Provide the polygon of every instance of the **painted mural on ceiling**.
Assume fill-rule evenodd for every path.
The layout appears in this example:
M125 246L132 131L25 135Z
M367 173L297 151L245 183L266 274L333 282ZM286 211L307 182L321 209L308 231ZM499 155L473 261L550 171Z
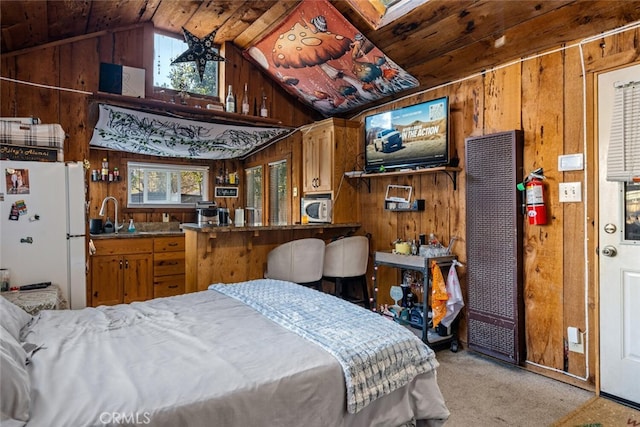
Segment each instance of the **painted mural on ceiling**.
M396 64L367 39L326 0L304 0L272 32L260 39L244 52L246 57L252 60L260 66L287 91L326 116L332 116L411 88L418 86L419 82Z

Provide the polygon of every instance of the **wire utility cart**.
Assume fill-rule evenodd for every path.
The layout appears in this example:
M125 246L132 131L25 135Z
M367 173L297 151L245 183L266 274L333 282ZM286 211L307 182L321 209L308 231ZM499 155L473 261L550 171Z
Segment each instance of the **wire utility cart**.
M377 302L377 293L379 288L378 277L378 267L383 266L401 269L401 271L416 271L421 273L423 284L422 300L417 306L422 312L422 318L412 316L406 317L394 317L394 320L408 327L418 334L425 343L434 346L450 344L450 350L454 352L458 351L457 324L457 318L453 323L450 328L446 328L442 325L434 329L431 320L431 308L429 304L429 296L431 292L431 264L434 260L442 270L442 274L446 278L449 269L457 258L455 255L451 255L432 257L426 257L415 255L407 255L377 251L374 256L374 274L373 278L374 284L373 308L380 312Z

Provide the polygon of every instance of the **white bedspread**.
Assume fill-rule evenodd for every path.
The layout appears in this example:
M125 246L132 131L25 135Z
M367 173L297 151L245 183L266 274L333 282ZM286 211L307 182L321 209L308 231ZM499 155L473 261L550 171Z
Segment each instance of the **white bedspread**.
M121 425L182 426L352 426L356 427L397 426L414 419L433 419L432 425L441 425L449 414L435 380L435 371L419 375L409 384L374 402L356 414L346 413L345 382L340 365L334 357L318 346L276 324L241 302L213 290L131 304L70 311L43 311L27 331L25 340L45 346L33 355L29 369L32 391L31 418L27 426L90 426Z
M432 371L438 366L434 352L413 333L381 316L325 293L289 282L273 280L255 280L233 285L212 285L208 287L240 300L275 322L317 344L336 357L343 368L347 390L346 396L348 413L356 413L373 401L407 384L418 374Z

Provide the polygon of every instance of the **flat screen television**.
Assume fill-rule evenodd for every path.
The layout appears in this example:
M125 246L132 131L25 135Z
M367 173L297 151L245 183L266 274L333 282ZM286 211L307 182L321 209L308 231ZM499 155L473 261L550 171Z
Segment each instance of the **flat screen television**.
M448 96L402 108L379 113L365 117L365 142L364 151L366 172L379 172L396 169L409 169L433 167L446 165L450 162L449 139L449 109Z

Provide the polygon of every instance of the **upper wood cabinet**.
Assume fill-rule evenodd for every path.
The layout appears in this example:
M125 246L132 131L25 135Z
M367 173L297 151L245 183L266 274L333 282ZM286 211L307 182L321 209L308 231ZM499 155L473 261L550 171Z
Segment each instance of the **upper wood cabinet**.
M332 191L334 147L334 128L331 124L323 123L313 127L307 128L306 133L303 134L303 193L326 193Z
M343 183L343 176L345 171L352 170L357 162L357 158L361 143L359 131L361 123L335 118L330 118L301 128L302 136L302 148L303 170L302 190L303 195L330 194L333 201L333 223L344 223L358 220L358 215L353 205L357 197L357 193L351 183Z

